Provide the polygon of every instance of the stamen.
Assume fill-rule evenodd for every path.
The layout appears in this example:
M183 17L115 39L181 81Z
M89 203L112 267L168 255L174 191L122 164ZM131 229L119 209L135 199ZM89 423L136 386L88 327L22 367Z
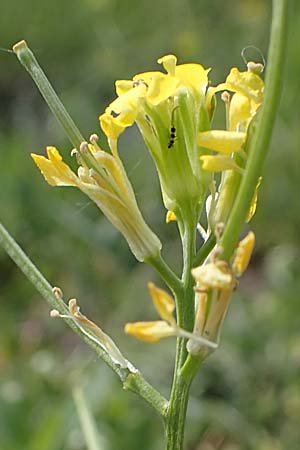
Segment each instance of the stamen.
M229 103L231 99L231 96L229 92L227 91L223 91L221 95L221 100L225 103Z
M88 153L89 151L88 143L85 141L83 141L80 145L80 152L83 153Z
M53 318L60 318L61 316L58 310L54 309L50 311L50 317Z
M58 287L53 287L52 290L53 294L59 299L62 299L63 298L63 294L62 290Z
M78 152L76 148L74 148L71 150L71 154L72 158L73 156L77 156L78 154Z
M92 144L96 144L99 140L99 136L95 133L93 133L90 137L89 139Z

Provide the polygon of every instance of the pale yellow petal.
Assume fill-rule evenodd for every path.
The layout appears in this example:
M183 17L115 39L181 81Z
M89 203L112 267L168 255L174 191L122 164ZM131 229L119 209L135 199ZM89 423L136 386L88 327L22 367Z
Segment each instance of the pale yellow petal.
M233 264L233 269L236 275L240 276L244 273L248 266L254 248L255 242L255 235L251 230L244 239L240 241L236 250L235 257Z
M169 325L164 321L153 321L151 322L143 322L127 323L124 328L125 333L129 334L141 340L152 343L157 342L162 338L176 335L176 331L175 328Z
M33 154L32 152L31 156L43 175L45 179L50 185L55 186L75 186L78 184L78 180L76 176L67 164L64 163L60 154L55 147L47 147L47 151L48 159L41 155Z
M231 154L233 152L240 150L244 143L246 138L246 133L242 132L233 131L217 130L209 130L211 131L199 132L197 139L197 143L200 147L204 147L218 152L225 155Z
M165 291L161 289L156 287L151 281L148 285L149 292L151 296L154 305L158 313L162 319L173 325L176 323L174 318L173 313L175 309L175 303L172 297Z

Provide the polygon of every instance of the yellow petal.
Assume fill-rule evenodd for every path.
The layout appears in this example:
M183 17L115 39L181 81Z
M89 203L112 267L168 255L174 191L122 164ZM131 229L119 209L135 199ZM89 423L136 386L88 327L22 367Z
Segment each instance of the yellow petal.
M154 305L158 313L162 319L174 326L176 323L174 318L173 313L175 309L175 303L172 297L165 291L161 289L156 287L151 281L148 285L149 292L151 296Z
M43 175L45 179L50 185L55 186L75 186L78 184L78 180L76 176L72 171L69 166L62 161L62 158L58 150L54 147L47 147L47 151L48 159L41 155L33 154L32 152L31 156Z
M204 147L218 152L225 155L231 154L233 152L240 150L245 141L246 137L246 133L242 132L233 131L217 130L209 130L211 131L199 132L197 139L197 143L200 147Z
M175 74L177 78L179 78L180 82L182 85L192 89L197 92L203 95L205 94L208 81L207 73L208 73L210 69L206 70L199 64L183 64L176 67Z
M173 96L176 94L176 90L179 84L179 80L177 78L167 75L158 73L158 75L153 78L150 83L147 94L147 101L155 106Z
M116 80L115 84L116 90L117 95L120 96L125 94L132 89L133 89L134 85L132 80Z
M163 65L164 68L170 76L175 76L175 66L176 68L177 59L175 55L169 54L171 55L166 55L162 57L157 60L158 63Z
M100 125L103 131L108 138L114 139L118 139L119 135L124 131L126 127L115 118L111 115L107 113L104 113L99 117Z
M203 265L196 268L192 269L192 274L195 279L200 286L206 288L229 289L232 287L232 283L233 281L231 273L227 272L223 270L214 263L208 263L210 264Z
M162 338L176 335L176 330L164 321L153 321L151 322L143 322L127 323L124 328L125 333L129 334L139 339L144 341L154 343L152 342L157 342Z
M240 168L230 157L221 155L204 155L200 157L200 160L203 161L202 168L205 170L213 172L220 172L226 170L236 170L240 172L241 170Z
M247 268L252 254L255 243L255 235L251 230L244 239L240 241L238 245L233 263L233 270L237 276L241 276Z
M172 221L176 221L177 219L176 214L172 211L168 211L166 215L166 222L167 224L171 222Z
M252 117L253 113L251 110L251 103L248 97L238 93L235 93L232 97L230 102L229 113L229 122L230 130L234 131L238 129L246 129L248 124Z

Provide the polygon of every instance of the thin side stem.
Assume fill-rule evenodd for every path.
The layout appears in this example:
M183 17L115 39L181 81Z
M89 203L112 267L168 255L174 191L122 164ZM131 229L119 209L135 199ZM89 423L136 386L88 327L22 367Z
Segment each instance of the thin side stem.
M150 265L160 276L173 293L175 297L182 294L183 285L181 281L171 269L162 257L160 253L156 256L152 256L147 258L144 262Z
M247 215L255 190L258 178L261 174L262 168L266 157L280 97L285 50L286 46L287 24L287 0L273 0L273 9L271 33L265 84L265 89L262 107L258 117L258 123L250 147L247 165L241 183L240 188L221 241L223 251L221 258L225 260L229 260L234 250Z
M158 412L163 417L165 416L168 404L167 400L153 387L145 380L139 372L133 373L126 369L122 368L112 360L109 354L87 336L81 330L72 319L63 318L67 325L87 343L96 353L116 374L122 383L124 388L138 394ZM0 222L0 244L28 279L40 293L47 302L51 309L56 309L60 314L67 315L69 314L67 307L54 295L52 286L49 283Z
M211 233L209 237L201 247L198 251L195 257L193 266L198 266L202 264L205 260L214 247L216 243L216 238L214 233Z
M13 46L13 50L17 57L21 63L29 73L56 119L63 128L66 134L73 145L79 152L80 149L80 144L85 140L77 127L63 105L49 81L29 47L27 45L26 41L22 40Z

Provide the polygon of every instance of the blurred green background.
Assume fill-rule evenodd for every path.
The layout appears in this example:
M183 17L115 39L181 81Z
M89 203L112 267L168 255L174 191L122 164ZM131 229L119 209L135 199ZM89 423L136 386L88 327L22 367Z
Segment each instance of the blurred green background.
M299 104L300 9L297 0L290 5L290 25L282 100L260 191L258 211L251 224L257 235L257 247L250 268L240 283L225 324L221 348L208 361L194 383L189 407L186 437L189 450L296 450L300 448L300 197ZM42 153L47 144L57 145L67 159L71 146L51 115L30 78L11 53L0 52L0 204L2 221L53 285L61 286L66 298L77 297L85 313L108 331L121 346L122 350L165 395L169 395L174 347L173 339L154 345L140 343L123 334L123 326L126 321L156 319L145 287L148 280L157 281L153 271L135 262L121 236L114 231L96 207L77 191L70 189L51 189L43 180L31 161L30 152ZM271 13L271 0L164 0L54 0L50 2L2 0L0 20L0 46L8 48L21 39L27 40L83 134L99 133L98 116L114 95L114 80L128 78L141 71L157 69L155 59L170 52L175 53L181 62L199 62L210 68L212 85L222 81L232 66L245 67L240 54L244 46L255 45L266 55ZM87 450L79 424L72 395L72 385L82 389L96 419L100 437L100 450L157 450L163 448L160 420L141 399L122 390L117 379L62 322L49 319L48 307L10 259L0 249L0 382L0 450ZM164 242L164 255L168 261L180 260L175 224L165 225L158 184L153 166L136 129L130 129L121 139L121 151L143 213Z

